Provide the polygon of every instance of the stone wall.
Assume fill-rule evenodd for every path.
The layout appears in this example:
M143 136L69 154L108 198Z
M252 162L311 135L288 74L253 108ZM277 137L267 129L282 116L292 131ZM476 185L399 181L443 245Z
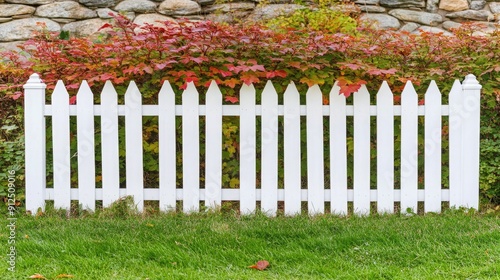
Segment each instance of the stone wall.
M269 4L259 4L259 0L233 0L229 3L223 3L229 1L210 0L76 0L0 0L0 48L11 48L21 41L29 39L33 31L40 28L39 22L44 23L49 31L67 31L76 36L89 36L93 34L105 23L110 20L110 13L122 13L137 23L151 23L185 17L192 19L206 19L230 22L236 19L249 19L254 20L270 18L305 7L297 4L293 4L293 0L271 0ZM373 23L380 28L392 28L414 32L421 30L436 32L445 32L465 21L476 21L485 23L484 33L494 28L494 23L500 21L500 0L489 1L483 0L356 0L355 3L361 12L360 18L364 21Z

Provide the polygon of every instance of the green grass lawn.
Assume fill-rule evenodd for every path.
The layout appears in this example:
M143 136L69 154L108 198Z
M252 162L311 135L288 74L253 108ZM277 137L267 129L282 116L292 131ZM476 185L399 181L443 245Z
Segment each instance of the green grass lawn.
M1 263L0 279L26 279L37 272L50 280L61 274L70 274L76 279L500 279L500 216L452 211L444 214L403 216L397 215L362 217L306 216L269 218L262 215L243 217L233 214L216 213L191 215L175 214L161 214L145 216L133 215L118 216L97 214L67 218L63 214L53 213L38 217L18 216L15 231L17 259L15 272L10 272L6 260ZM4 225L1 234L3 257L9 252L7 219L4 215ZM264 272L247 268L259 260L267 260L271 264Z

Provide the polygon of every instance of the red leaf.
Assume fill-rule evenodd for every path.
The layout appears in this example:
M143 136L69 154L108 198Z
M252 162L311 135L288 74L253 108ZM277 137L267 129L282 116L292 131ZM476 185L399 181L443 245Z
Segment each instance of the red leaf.
M13 96L12 94L12 99L15 100L19 99L22 95L24 93L20 92L15 92Z
M232 79L226 80L222 83L230 87L231 88L235 88L235 86L240 82L236 79L234 78L230 78Z
M42 275L37 273L28 277L30 279L47 279Z
M225 99L225 101L232 103L233 103L233 104L238 102L239 101L238 97L232 96L226 96Z
M73 105L77 103L76 102L77 97L75 96L73 96L69 98L69 103Z
M259 261L255 264L251 266L248 267L250 268L262 271L263 270L264 270L269 266L269 262L265 260L261 260Z
M103 29L108 28L112 28L113 27L110 23L106 23L97 30L100 31Z
M245 73L241 75L241 80L247 85L251 85L253 83L258 83L260 81L258 77L256 75L247 73Z

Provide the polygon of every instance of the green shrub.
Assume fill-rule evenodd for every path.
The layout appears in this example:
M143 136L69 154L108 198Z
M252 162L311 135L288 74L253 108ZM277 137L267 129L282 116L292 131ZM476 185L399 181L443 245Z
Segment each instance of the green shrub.
M356 34L357 22L356 20L342 12L331 9L327 7L323 7L316 9L305 8L303 9L297 10L290 15L279 16L267 22L266 25L272 28L286 33L288 30L293 29L308 31L317 31L329 33L333 33Z

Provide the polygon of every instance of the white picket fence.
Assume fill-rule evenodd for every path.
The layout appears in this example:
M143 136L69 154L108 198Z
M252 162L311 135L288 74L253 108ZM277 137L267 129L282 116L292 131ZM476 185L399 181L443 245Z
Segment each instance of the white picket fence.
M46 200L53 200L56 208L69 208L72 200L77 200L83 208L95 210L96 200L102 200L105 207L125 195L132 195L141 211L145 200L157 200L162 211L175 209L177 201L183 201L183 212L198 211L202 200L209 207L220 206L222 201L239 201L241 213L253 213L259 200L261 210L273 216L278 212L278 201L283 201L285 214L292 215L301 212L303 201L307 202L308 214L325 213L325 202L330 203L330 212L346 215L350 201L355 214L363 215L369 213L372 202L376 202L378 212L393 213L397 201L401 209L417 211L418 202L424 202L424 212L440 212L444 201L448 201L451 207L479 207L479 146L480 86L474 75L468 75L462 84L456 80L449 94L449 105L442 105L440 91L433 81L425 94L425 105L418 105L417 93L411 83L407 83L401 95L401 105L393 105L393 94L387 83L383 83L376 97L376 105L370 105L370 93L363 87L353 96L353 105L346 105L346 98L339 94L339 88L335 85L329 94L329 105L323 105L323 94L318 86L310 87L306 95L306 105L300 105L299 93L292 82L285 91L283 105L278 105L278 97L272 83L268 82L262 93L262 105L256 105L256 91L253 86L242 86L239 105L222 105L222 97L218 86L213 82L206 93L206 105L199 105L199 93L192 83L182 94L182 105L175 105L174 91L166 81L159 94L158 105L143 105L140 92L132 81L125 94L125 105L118 105L116 92L111 83L107 81L101 94L101 105L95 105L90 87L83 81L77 95L77 105L69 105L69 96L63 83L59 80L52 94L52 105L45 105L45 85L37 74L33 74L25 86L26 209L34 213L45 206ZM222 116L240 116L240 189L222 188ZM159 188L144 188L143 173L142 116L158 116L159 144ZM70 116L76 116L77 122L78 188L71 188L70 143ZM449 188L443 189L442 166L442 116L449 116ZM418 116L424 116L425 146L424 189L418 189ZM126 188L120 188L118 116L125 116L126 176ZM348 187L346 118L354 117L354 146L353 187ZM53 187L46 187L46 117L52 117L53 169ZM394 119L401 117L400 189L394 188ZM376 116L377 186L370 185L370 116ZM182 116L182 188L176 188L176 116ZM281 115L284 120L284 188L278 188L278 119ZM199 125L200 116L205 116L205 187L200 189ZM329 117L330 186L325 186L323 116ZM256 188L256 116L261 116L261 189ZM307 161L301 163L300 116L306 116L307 140ZM94 136L94 116L100 116L102 151L95 151ZM102 174L95 174L95 153L102 153ZM301 164L307 164L307 180L305 189L301 180ZM96 175L102 175L102 188L96 188Z

